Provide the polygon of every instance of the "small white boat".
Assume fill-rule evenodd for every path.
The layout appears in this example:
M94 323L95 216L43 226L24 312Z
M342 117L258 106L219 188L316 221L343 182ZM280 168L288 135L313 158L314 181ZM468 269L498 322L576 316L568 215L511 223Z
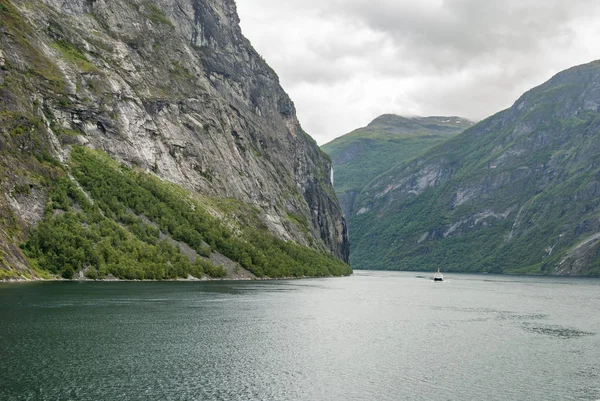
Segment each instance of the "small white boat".
M443 274L441 273L439 267L437 271L433 276L433 281L443 281Z

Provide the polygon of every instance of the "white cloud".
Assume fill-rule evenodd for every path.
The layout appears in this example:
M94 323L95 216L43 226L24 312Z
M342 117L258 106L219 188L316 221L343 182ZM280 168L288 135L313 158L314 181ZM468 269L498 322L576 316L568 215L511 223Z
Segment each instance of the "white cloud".
M404 115L456 115L479 120L511 105L522 93L563 69L600 58L600 25L600 3L595 0L507 0L502 2L478 0L289 0L285 2L273 0L237 0L243 32L279 75L282 85L296 105L299 118L305 130L321 144L366 124L382 113L394 113Z

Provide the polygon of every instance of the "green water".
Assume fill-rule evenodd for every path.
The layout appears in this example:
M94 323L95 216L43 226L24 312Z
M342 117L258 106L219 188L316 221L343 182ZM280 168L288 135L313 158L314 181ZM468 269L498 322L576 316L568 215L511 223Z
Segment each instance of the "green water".
M448 274L444 283L435 283L414 273L359 272L348 278L261 282L37 283L0 285L0 400L472 400L599 400L600 394L600 279L531 278Z

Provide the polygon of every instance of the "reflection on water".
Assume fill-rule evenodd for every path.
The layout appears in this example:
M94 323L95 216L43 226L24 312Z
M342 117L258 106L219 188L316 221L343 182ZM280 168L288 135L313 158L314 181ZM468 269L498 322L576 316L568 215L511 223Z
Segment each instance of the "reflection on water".
M557 325L546 325L527 323L523 323L522 326L524 330L534 333L547 335L565 339L594 335L595 333L588 332L566 327L561 326Z
M38 283L0 286L0 401L9 400L328 400L588 400L600 400L600 315L600 280L444 274L447 281L435 284L425 275L390 272L358 272L349 278L251 282L85 283Z

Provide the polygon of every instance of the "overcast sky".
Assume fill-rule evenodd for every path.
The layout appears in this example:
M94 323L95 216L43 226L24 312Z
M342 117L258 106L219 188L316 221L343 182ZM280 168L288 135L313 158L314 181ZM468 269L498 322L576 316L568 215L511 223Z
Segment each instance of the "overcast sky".
M457 115L477 121L508 107L525 91L542 83L561 70L600 58L600 0L251 0L236 0L243 33L278 74L283 87L293 100L302 126L321 145L356 128L364 126L380 114L391 113L402 115Z

